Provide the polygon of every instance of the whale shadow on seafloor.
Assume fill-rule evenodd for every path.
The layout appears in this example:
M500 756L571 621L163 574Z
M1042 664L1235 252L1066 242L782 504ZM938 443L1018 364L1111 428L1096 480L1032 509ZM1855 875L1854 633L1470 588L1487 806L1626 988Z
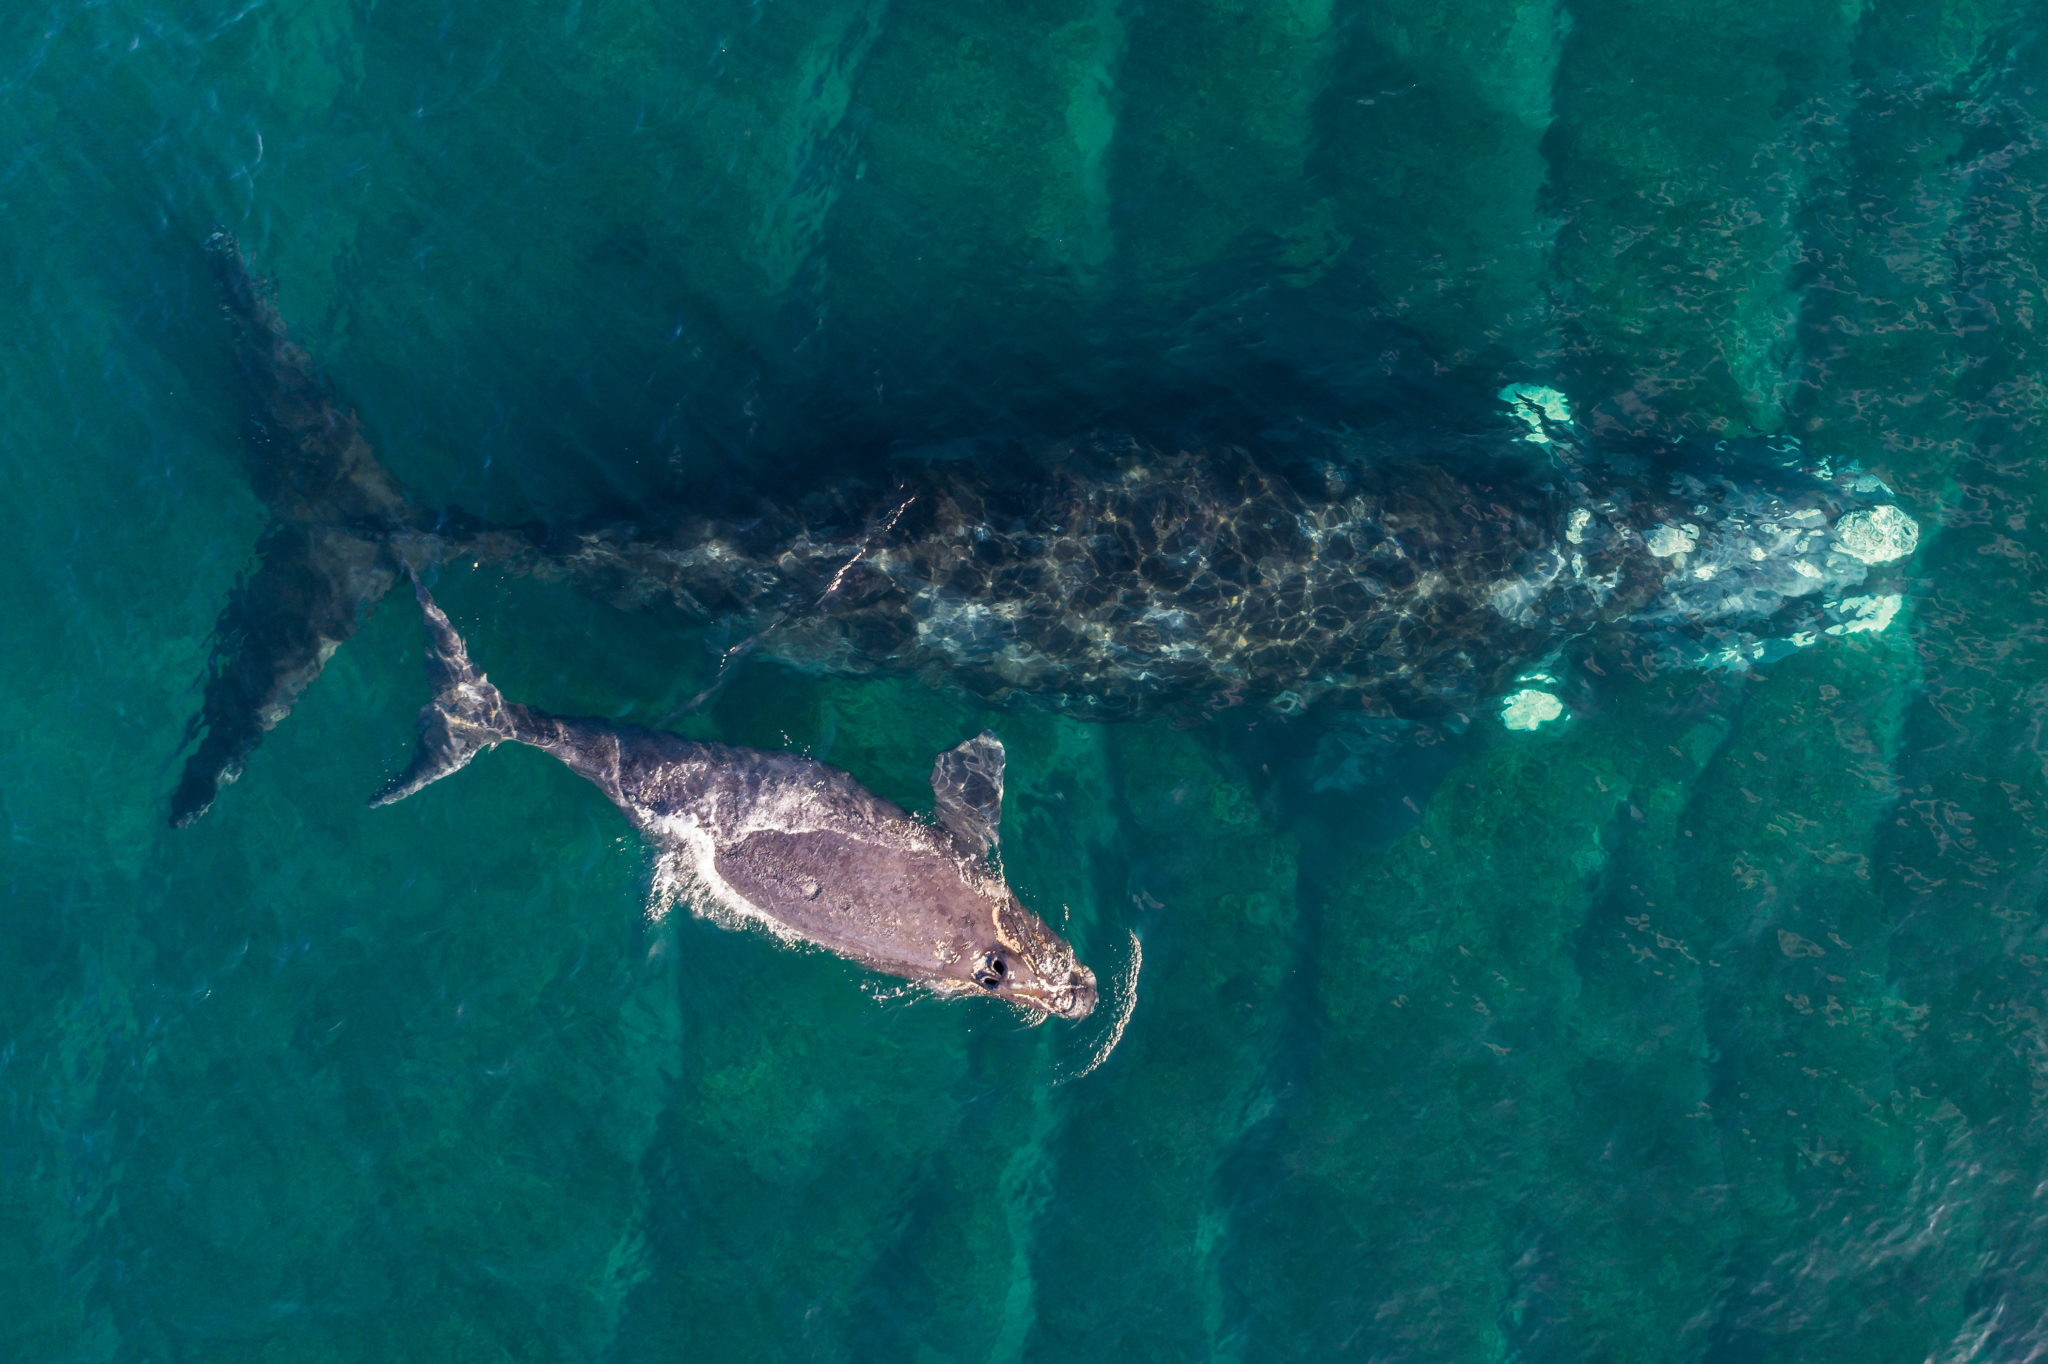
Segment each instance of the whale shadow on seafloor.
M1527 728L1563 712L1560 656L1612 644L1647 665L1745 669L1825 636L1888 624L1918 526L1861 470L1805 470L1787 448L1735 442L1703 449L1598 446L1574 425L1561 394L1520 385L1485 420L1425 414L1361 430L1296 422L1226 440L1142 438L1126 428L1035 440L972 438L934 444L743 502L629 509L573 525L495 525L463 509L423 507L376 455L359 420L288 333L272 292L229 235L207 243L245 395L241 437L247 474L270 515L250 571L223 609L170 818L196 820L400 576L457 561L566 583L623 609L658 608L736 640L726 655L830 675L908 674L1000 706L1044 706L1093 720L1164 715L1186 724L1234 714L1282 721L1293 779L1328 793L1379 788L1407 729L1456 735L1490 713Z

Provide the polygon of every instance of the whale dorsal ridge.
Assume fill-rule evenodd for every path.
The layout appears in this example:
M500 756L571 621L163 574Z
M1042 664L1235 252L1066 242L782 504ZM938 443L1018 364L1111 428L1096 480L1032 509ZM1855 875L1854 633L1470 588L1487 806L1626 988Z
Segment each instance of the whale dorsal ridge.
M938 821L951 835L960 849L971 857L982 858L998 843L1006 750L993 732L986 731L937 756L931 775Z

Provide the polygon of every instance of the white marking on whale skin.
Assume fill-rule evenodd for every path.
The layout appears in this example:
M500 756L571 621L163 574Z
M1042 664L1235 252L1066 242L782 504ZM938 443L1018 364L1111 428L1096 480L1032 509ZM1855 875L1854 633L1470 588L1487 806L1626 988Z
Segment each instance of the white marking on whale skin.
M1862 632L1880 633L1891 625L1902 605L1901 594L1892 593L1872 596L1858 596L1845 598L1838 604L1846 619L1827 628L1825 632L1833 637Z
M646 911L650 922L660 923L679 901L699 917L730 930L761 929L788 947L816 945L755 905L721 877L715 867L716 846L708 832L687 817L672 817L658 825L668 844L657 854L654 891Z
M687 901L693 912L729 926L761 927L786 944L809 942L787 925L764 911L726 882L716 867L718 840L704 820L687 810L658 815L635 801L635 813L659 835L668 855L658 860L658 881L664 882L655 917L662 917L678 898ZM777 784L768 799L754 801L741 813L730 836L734 842L758 831L812 832L829 826L829 822L802 816L816 804L794 788ZM710 822L719 822L721 792L714 792L706 814Z
M1644 534L1645 544L1650 554L1656 557L1673 557L1691 552L1697 547L1700 537L1700 527L1694 524L1688 523L1682 525L1659 524Z
M740 843L759 831L796 834L827 832L951 857L964 870L963 883L987 902L998 939L1025 958L1035 973L1044 974L1046 968L1000 931L1000 911L1011 897L1004 878L985 874L955 852L933 828L911 817L851 827L847 812L818 794L828 788L822 769L815 780L779 781L752 788L735 807L730 789L713 789L701 809L656 813L642 800L626 801L637 821L656 834L659 843L654 886L647 910L650 921L661 922L679 901L700 918L731 930L759 929L787 946L836 950L803 934L748 898L721 876L715 859L721 846ZM980 994L970 984L936 976L912 980L908 984L943 998ZM941 968L949 964L942 949L935 952Z
M1078 1080L1091 1073L1107 1061L1119 1044L1137 1007L1139 977L1142 967L1142 942L1134 930L1130 935L1132 954L1128 975L1119 975L1118 1005L1108 1033L1091 1058L1079 1071L1055 1081L1056 1085Z
M1834 528L1836 548L1866 564L1872 565L1890 562L1909 556L1917 547L1920 527L1913 518L1893 503L1852 511L1839 519Z
M1571 423L1572 415L1567 398L1556 389L1536 384L1518 383L1506 386L1498 392L1497 398L1509 406L1514 415L1530 427L1530 433L1522 438L1526 442L1547 445L1552 443L1546 428L1546 421L1562 425Z
M1501 721L1507 729L1517 731L1532 731L1563 716L1565 707L1557 697L1548 692L1526 687L1502 698Z

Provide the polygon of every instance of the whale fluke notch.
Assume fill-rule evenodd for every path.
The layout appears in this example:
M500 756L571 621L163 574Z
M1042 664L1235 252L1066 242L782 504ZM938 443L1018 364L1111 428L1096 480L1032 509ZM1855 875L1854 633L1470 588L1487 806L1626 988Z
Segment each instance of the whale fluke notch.
M416 752L405 770L379 790L367 803L373 807L392 804L465 767L477 754L516 734L517 722L497 688L472 663L463 640L416 576L413 583L429 635L428 674L436 695L419 713Z
M309 355L286 332L269 283L253 273L236 240L223 230L209 238L207 250L226 312L235 329L235 352L248 403L241 438L251 482L273 517L258 542L255 568L234 592L216 624L201 708L187 727L186 743L196 742L171 801L170 822L182 828L206 813L221 786L234 779L265 733L283 719L338 646L352 636L366 612L396 583L400 567L392 536L420 522L411 502L377 460L354 413L341 406L313 369Z
M931 778L937 819L962 851L974 858L984 858L998 845L1006 754L1002 743L992 731L985 731L935 758Z

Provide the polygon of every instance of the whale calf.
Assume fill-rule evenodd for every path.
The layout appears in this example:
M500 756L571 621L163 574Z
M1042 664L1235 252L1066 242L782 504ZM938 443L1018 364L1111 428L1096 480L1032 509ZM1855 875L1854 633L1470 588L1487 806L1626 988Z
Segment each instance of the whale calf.
M421 713L415 758L370 803L388 805L467 765L479 753L502 742L524 743L547 752L599 787L657 851L661 883L701 913L730 924L758 926L787 941L808 943L945 996L988 995L1044 1017L1085 1018L1097 1003L1096 979L1061 936L1019 902L991 854L998 840L1005 753L995 734L985 732L938 756L932 776L938 824L927 824L865 789L847 774L801 755L688 741L671 733L549 714L505 699L470 660L465 644L423 586L414 582L429 634L428 669L436 694Z
M723 629L746 650L802 670L838 674L907 673L1002 704L1030 701L1094 719L1231 706L1440 717L1498 702L1565 640L1620 636L1633 657L1661 664L1746 668L1829 635L1881 627L1899 608L1899 579L1919 528L1868 473L1739 467L1661 470L1633 453L1592 447L1553 396L1528 402L1479 433L1420 431L1370 447L1327 432L1268 449L1164 448L1113 432L997 450L992 458L900 461L887 479L848 474L750 506L742 517L668 513L546 532L483 524L460 511L423 509L376 458L358 423L290 338L270 292L229 236L209 243L250 405L243 438L251 478L272 513L254 572L222 613L191 754L171 803L174 824L194 820L402 571L458 561L561 580L623 607L662 605Z

